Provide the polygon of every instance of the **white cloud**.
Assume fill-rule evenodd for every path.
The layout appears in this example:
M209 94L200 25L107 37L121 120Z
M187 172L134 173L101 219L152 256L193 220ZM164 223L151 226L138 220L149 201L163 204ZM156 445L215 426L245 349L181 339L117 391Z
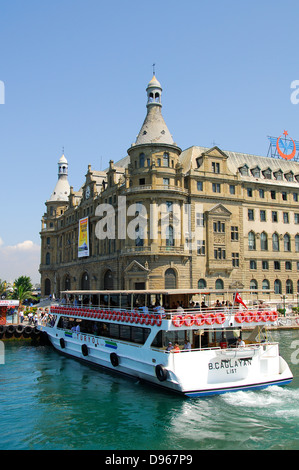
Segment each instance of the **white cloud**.
M0 279L12 282L21 275L25 275L31 277L33 283L39 282L40 278L38 270L40 262L40 246L29 240L26 240L15 245L5 245L5 244L0 236Z

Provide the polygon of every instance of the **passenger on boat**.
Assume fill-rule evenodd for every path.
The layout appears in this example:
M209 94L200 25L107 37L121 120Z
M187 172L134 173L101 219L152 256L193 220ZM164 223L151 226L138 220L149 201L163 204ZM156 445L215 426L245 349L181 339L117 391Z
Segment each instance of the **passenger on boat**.
M171 351L171 352L176 353L180 353L180 349L178 343L176 343L174 347Z
M242 337L238 337L236 346L239 347L245 347L245 342L240 338Z
M166 350L166 351L170 351L174 349L173 344L172 346L172 342L169 342L167 347Z
M185 340L184 343L183 350L191 350L191 345L189 341L187 340Z
M182 306L182 302L181 304L178 300L177 303L177 312L180 312L178 313L183 314L184 312L184 310Z

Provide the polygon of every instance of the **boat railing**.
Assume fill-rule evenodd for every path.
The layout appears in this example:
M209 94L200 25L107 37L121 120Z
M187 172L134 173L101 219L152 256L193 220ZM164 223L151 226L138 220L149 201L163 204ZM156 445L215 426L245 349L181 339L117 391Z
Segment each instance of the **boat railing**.
M219 325L224 324L229 319L234 318L237 323L270 322L275 322L278 318L278 314L276 310L264 307L239 310L239 307L225 308L219 307L203 308L189 308L165 309L162 307L146 308L148 307L122 308L115 306L86 306L60 305L51 307L51 313L65 315L76 316L76 315L89 318L110 320L117 321L128 321L133 319L142 324L153 324L155 319L166 320L171 320L174 325L179 327L184 326L192 326L195 324L198 326L218 324Z
M182 347L175 349L167 350L166 346L162 348L155 347L151 347L152 350L158 351L167 354L187 353L194 352L217 351L222 352L220 353L227 351L232 353L237 352L241 353L252 352L258 351L262 348L264 352L269 350L270 347L276 346L279 342L267 341L260 341L262 342L250 343L246 343L245 346L239 346L231 344L231 345L226 344L226 346L221 345L217 346L209 346L185 349Z

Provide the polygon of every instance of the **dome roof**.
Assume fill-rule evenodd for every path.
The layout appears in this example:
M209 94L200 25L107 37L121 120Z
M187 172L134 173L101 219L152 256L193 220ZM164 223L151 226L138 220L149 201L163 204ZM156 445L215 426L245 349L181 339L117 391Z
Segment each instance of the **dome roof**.
M63 154L60 159L58 163L60 164L63 163L68 163L66 158L64 154Z
M152 79L149 83L147 87L148 88L157 88L157 87L161 89L162 89L160 82L156 79L155 75L154 74Z

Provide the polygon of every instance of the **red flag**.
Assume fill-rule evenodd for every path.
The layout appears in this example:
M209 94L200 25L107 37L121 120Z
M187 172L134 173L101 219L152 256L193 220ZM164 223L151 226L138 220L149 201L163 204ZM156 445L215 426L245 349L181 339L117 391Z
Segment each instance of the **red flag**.
M242 304L247 310L247 307L243 301L239 293L237 293L236 292L234 301L235 303L239 303Z

